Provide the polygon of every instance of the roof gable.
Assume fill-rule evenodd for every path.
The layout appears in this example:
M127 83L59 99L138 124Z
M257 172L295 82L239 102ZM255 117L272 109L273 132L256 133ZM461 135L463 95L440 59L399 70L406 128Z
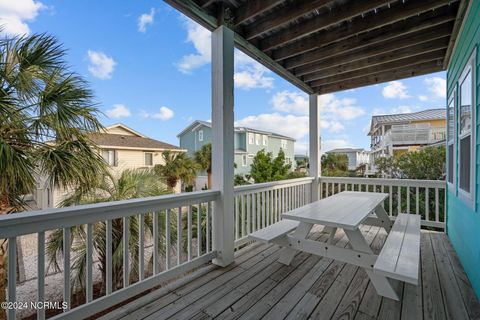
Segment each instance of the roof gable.
M103 132L107 134L123 135L140 137L145 138L146 138L146 136L121 123L111 125L104 128Z

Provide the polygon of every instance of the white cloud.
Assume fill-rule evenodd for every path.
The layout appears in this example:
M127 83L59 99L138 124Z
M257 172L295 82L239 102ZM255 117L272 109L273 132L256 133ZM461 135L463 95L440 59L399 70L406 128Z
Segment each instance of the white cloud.
M177 69L183 73L188 73L211 62L211 32L191 20L186 21L187 37L187 41L193 44L195 51L196 52L183 56L177 64ZM272 72L240 51L236 50L234 58L235 64L235 71L234 78L236 87L242 89L248 90L258 88L268 89L273 87L274 78L269 76Z
M130 111L125 105L121 104L115 104L112 108L106 111L106 115L110 118L123 118L132 116Z
M423 102L428 101L428 96L424 95L420 95L419 94L418 99Z
M152 25L154 21L155 9L153 8L151 8L150 13L145 13L141 15L138 19L138 31L144 33L146 32L146 28L148 25Z
M277 93L272 97L271 102L274 110L281 112L297 114L304 115L308 115L309 111L309 104L307 96L298 92L295 92L286 90Z
M113 58L100 51L88 50L87 55L88 53L88 58L90 63L88 67L89 72L94 76L98 78L103 80L110 79L114 70L116 63Z
M415 112L420 110L421 108L418 106L401 105L401 106L394 107L390 108L376 108L372 111L372 115L384 115L391 114L410 113Z
M392 99L397 98L402 99L409 98L408 92L407 91L407 87L400 81L391 81L383 88L382 93L385 98Z
M15 36L28 34L30 33L30 29L27 23L33 21L37 16L40 10L45 9L45 5L38 1L32 0L0 0L0 25L3 29L2 33Z
M430 91L435 97L440 98L446 98L446 81L444 78L438 77L434 77L430 78L426 78L424 81L427 86L428 91Z
M168 120L174 117L174 112L170 108L163 106L161 106L159 112L152 115L152 118L157 119L164 121Z

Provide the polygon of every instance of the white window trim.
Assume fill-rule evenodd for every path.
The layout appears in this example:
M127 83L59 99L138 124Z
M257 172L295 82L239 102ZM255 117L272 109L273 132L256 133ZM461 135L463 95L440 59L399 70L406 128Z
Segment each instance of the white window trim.
M255 134L251 132L248 132L248 136L249 144L252 145L255 143Z
M152 166L153 166L153 153L151 152L144 152L144 165L149 167ZM151 154L152 159L152 163L151 165L147 164L146 157L147 154Z
M461 85L469 71L471 72L472 82L472 97L471 104L472 110L471 119L472 123L470 135L471 135L470 141L471 145L470 160L470 164L472 164L470 174L470 192L467 192L460 188L460 183L456 180L458 193L458 197L475 210L475 193L476 161L475 156L476 150L475 127L476 119L475 115L476 111L476 82L475 63L476 49L475 49L467 62L458 81L459 96L457 105L461 103ZM467 135L460 136L460 129L459 127L456 136L457 142L457 146L459 146L459 140ZM461 154L460 150L456 150L458 153L458 167L461 163ZM460 121L459 114L456 113L457 118L456 122ZM460 108L458 108L457 112L461 112ZM457 168L458 171L459 172L461 168Z
M247 166L247 155L242 155L242 166Z
M203 130L199 130L198 133L198 139L199 141L203 141L204 136L203 135Z
M255 134L255 143L256 145L260 145L261 143L261 135L259 134Z
M269 145L268 144L268 136L264 135L262 137L264 147L265 146Z
M456 181L457 163L456 159L457 157L457 148L456 150L457 145L456 141L457 129L457 104L458 106L457 99L458 99L457 94L457 88L455 83L455 87L452 92L451 96L447 99L448 103L447 108L447 135L449 131L448 125L449 121L449 112L448 108L449 108L451 102L453 102L453 137L447 136L447 150L446 149L447 157L448 161L448 156L449 146L453 144L453 181L451 184L448 179L449 175L449 164L447 164L446 172L447 174L446 178L448 187L453 193L457 192L455 190Z

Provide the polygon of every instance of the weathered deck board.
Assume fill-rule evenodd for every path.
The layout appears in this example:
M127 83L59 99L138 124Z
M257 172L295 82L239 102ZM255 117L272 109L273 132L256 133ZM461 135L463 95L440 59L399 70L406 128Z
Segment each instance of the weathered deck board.
M189 282L178 280L157 291L152 292L106 315L105 319L198 319L268 319L272 320L289 319L357 319L362 320L387 319L479 319L480 306L456 255L445 234L422 230L421 242L421 269L420 286L415 286L397 281L391 281L402 297L402 302L379 297L363 269L336 261L303 253L297 255L289 267L278 263L279 246L252 245L251 250L243 249L242 254L237 256L235 264L225 268L208 266L208 272L197 271L191 275ZM385 230L376 227L361 227L374 252L378 253L386 238ZM340 230L333 241L339 246L349 246L347 237ZM318 227L309 237L313 239L326 240L328 235Z

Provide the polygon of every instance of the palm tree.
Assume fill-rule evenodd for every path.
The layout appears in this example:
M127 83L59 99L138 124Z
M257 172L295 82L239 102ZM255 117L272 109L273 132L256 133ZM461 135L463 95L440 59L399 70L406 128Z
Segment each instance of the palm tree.
M168 193L163 181L159 180L153 171L139 169L135 170L124 170L118 177L107 173L99 182L97 187L87 192L79 191L66 198L61 204L66 205L95 203L122 200L159 195ZM73 258L72 273L72 288L85 290L86 250L86 234L83 226L77 226L71 228ZM112 224L112 281L114 290L121 287L123 278L122 270L123 266L123 219L113 219ZM99 261L103 284L102 288L105 289L106 271L106 258L105 243L106 227L105 222L98 222L93 225L93 245ZM130 281L138 278L138 242L139 230L138 217L130 217L129 248L132 264L130 276ZM55 230L49 237L46 250L49 261L49 265L58 270L60 265L58 259L63 255L63 230ZM161 212L158 221L159 239L158 248L164 250L164 237L165 233L164 212ZM146 238L152 238L153 232L153 213L149 213L145 215ZM174 243L175 227L172 223L172 243Z
M185 153L176 153L169 151L164 151L162 154L164 164L159 164L155 165L154 170L158 175L164 178L166 182L168 187L173 191L177 185L178 181L183 181L187 185L192 185L194 182L196 176L197 166L195 162Z
M206 171L208 179L207 180L207 185L208 189L211 189L212 183L211 179L212 169L211 165L212 165L211 157L212 151L211 145L210 143L202 146L201 149L196 152L195 153L194 157L196 162L202 170Z
M85 80L68 69L65 59L65 51L55 38L44 34L18 37L0 39L0 171L2 175L0 182L0 215L22 210L23 206L23 195L30 193L34 188L38 176L46 176L49 186L70 189L90 189L99 172L105 171L105 163L88 137L89 133L99 130L102 126L97 119L98 110L93 101L93 94ZM0 302L5 300L5 241L0 249Z

